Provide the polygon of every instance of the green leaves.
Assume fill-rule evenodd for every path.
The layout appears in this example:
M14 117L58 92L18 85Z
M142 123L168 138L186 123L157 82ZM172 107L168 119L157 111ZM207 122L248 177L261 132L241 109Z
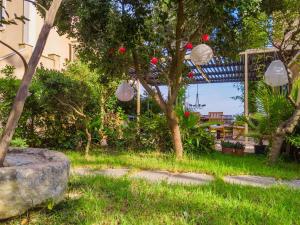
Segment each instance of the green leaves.
M251 130L249 135L259 140L266 138L270 139L273 133L279 125L282 122L288 119L292 115L294 108L287 98L285 94L268 86L263 82L259 82L258 87L256 93L256 98L257 112L250 115L249 118L244 118L244 121L247 122Z

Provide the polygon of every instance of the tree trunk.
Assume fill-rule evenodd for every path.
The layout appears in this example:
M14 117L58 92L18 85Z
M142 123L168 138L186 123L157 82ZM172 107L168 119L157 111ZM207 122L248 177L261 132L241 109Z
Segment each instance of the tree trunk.
M280 151L286 135L289 134L293 133L293 132L295 128L298 124L300 119L300 105L298 105L293 114L289 119L285 121L278 127L273 139L272 146L271 150L269 154L269 160L271 163L275 163L277 160L280 154Z
M89 151L92 140L92 137L88 129L89 128L85 128L85 131L87 139L87 144L85 150L85 156L88 156L89 155Z
M171 132L172 138L173 147L176 154L176 158L178 159L182 159L183 155L183 148L181 136L179 124L178 118L174 109L170 109L172 110L168 110L168 112L166 115L167 121Z
M9 145L14 134L17 125L23 110L26 99L28 96L28 90L37 66L40 59L43 51L50 31L53 26L56 14L61 4L62 0L53 0L53 1L48 11L47 10L45 21L40 33L35 47L31 57L28 64L28 68L24 75L16 96L10 113L4 130L1 138L0 145L0 167L2 167L4 162L5 157L7 153Z
M284 141L284 135L282 134L276 134L274 138L273 137L271 152L270 150L269 156L269 160L271 163L275 163L279 156L281 151L282 145Z

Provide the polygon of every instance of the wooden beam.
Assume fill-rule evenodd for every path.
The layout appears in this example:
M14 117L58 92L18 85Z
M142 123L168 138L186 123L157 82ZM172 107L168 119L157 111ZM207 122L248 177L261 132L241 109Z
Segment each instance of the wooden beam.
M249 114L248 103L248 85L248 56L247 51L244 55L245 59L244 74L244 114L247 119ZM246 146L248 142L248 136L247 138L248 132L248 125L249 124L245 123L245 142Z
M136 83L137 95L137 107L136 111L137 115L137 121L138 123L140 119L141 105L140 89L140 82L138 79Z
M255 54L268 53L280 51L276 48L272 47L273 48L269 48L253 49L248 49L245 51L240 53L240 55L244 55Z

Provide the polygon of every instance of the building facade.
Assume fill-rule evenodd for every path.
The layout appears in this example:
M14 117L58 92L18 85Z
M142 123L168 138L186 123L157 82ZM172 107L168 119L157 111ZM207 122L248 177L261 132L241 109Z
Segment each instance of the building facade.
M30 21L26 21L24 25L21 21L17 21L17 25L12 24L10 25L0 25L0 40L6 43L22 54L28 62L38 37L39 33L43 25L43 18L38 13L35 7L32 3L22 0L14 0L12 1L2 0L2 3L9 15L13 16L15 14L19 16L23 15ZM67 62L73 60L74 56L74 42L65 36L60 36L57 32L55 28L53 28L50 33L44 51L40 60L39 65L49 69L62 70ZM7 65L11 65L15 67L15 75L20 79L22 78L24 71L23 63L18 55L3 45L0 45L0 70ZM4 9L1 14L4 18L6 15Z

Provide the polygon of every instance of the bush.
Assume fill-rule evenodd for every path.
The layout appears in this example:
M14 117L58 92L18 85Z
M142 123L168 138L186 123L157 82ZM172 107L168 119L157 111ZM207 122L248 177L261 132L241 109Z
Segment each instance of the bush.
M165 116L160 114L155 114L148 112L140 117L139 125L136 120L127 122L123 129L123 135L121 139L115 141L115 145L119 147L132 149L137 150L153 150L168 151L172 148L172 144L171 137L167 124Z
M13 147L20 147L24 148L29 146L28 145L25 139L19 138L21 137L17 137L12 140L10 145Z
M214 149L214 137L208 132L202 128L198 127L194 127L196 128L191 128L187 130L183 130L184 134L183 139L183 143L185 151L188 153L198 154L202 152L209 153L213 151Z
M235 148L235 143L227 141L221 141L221 144L222 148Z

